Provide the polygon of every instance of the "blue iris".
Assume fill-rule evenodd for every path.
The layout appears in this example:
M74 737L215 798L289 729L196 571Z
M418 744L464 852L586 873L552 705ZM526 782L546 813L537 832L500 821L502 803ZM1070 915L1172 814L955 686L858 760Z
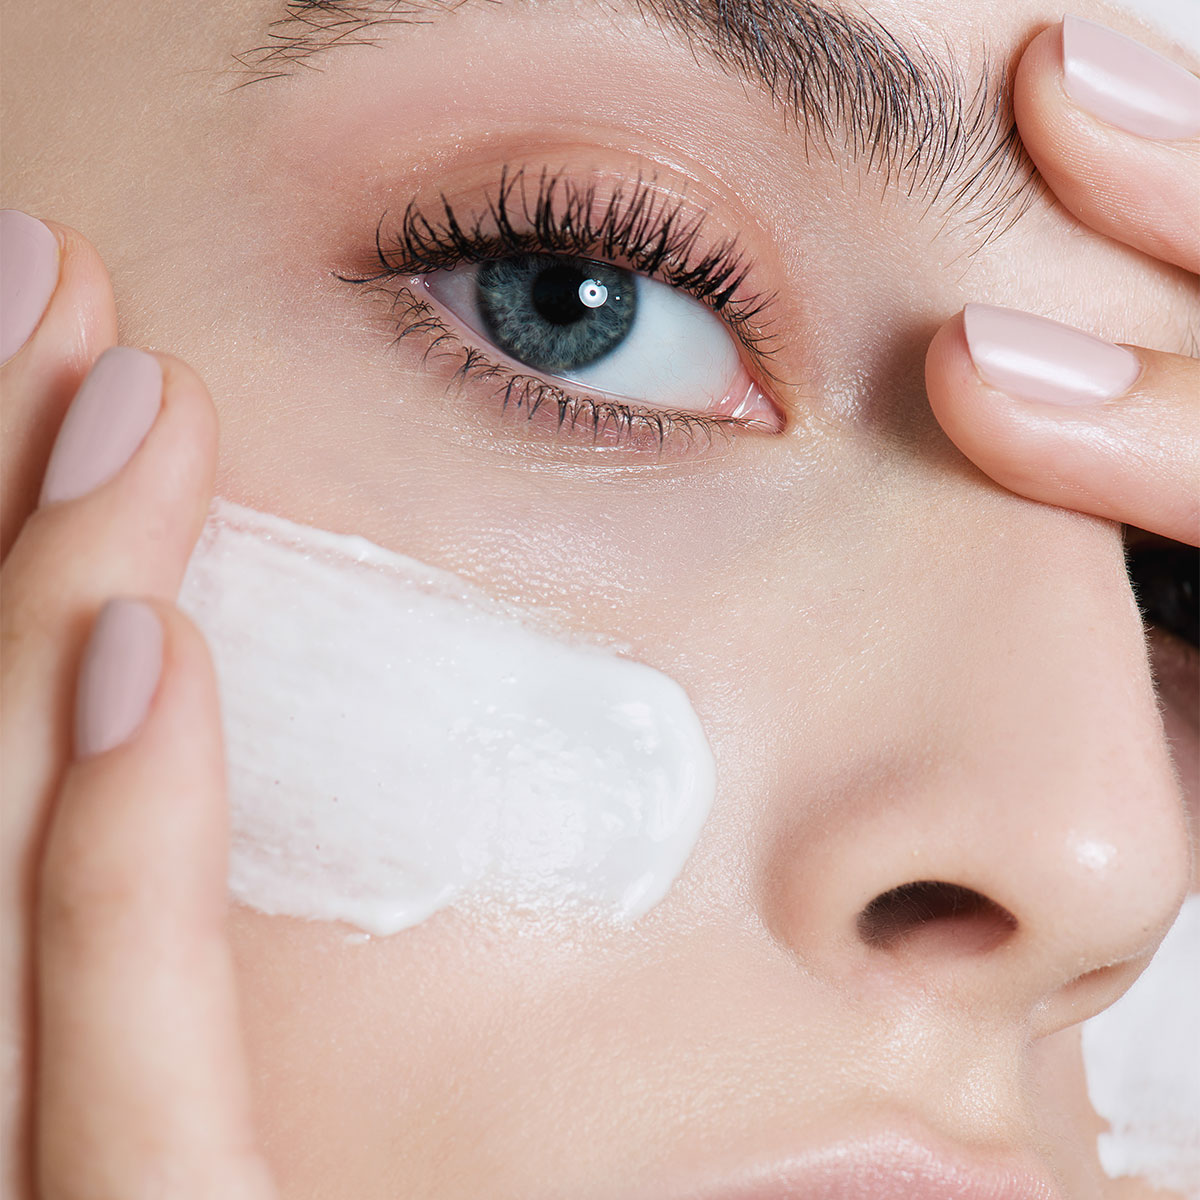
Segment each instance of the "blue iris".
M627 336L636 316L637 294L634 274L613 265L579 259L531 254L485 262L476 273L476 302L487 333L499 349L523 364L547 373L563 373L589 366L614 350Z

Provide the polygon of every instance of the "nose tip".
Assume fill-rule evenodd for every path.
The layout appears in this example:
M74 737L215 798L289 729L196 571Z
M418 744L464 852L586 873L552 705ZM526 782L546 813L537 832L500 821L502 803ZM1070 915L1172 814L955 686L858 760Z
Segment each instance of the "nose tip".
M790 842L791 870L774 867L767 919L776 937L821 973L857 977L875 972L884 988L896 982L958 996L969 1013L999 1013L1040 1037L1087 1018L1113 1002L1136 978L1169 927L1188 889L1190 863L1182 805L1177 802L1173 777L1143 762L1141 770L1124 772L1119 788L1090 782L1088 789L1035 801L978 782L971 796L931 786L927 776L906 795L871 806L816 846L800 852L809 870L796 860L799 839Z
M1125 805L1098 803L1090 824L1043 830L1042 844L1015 878L1011 898L1019 923L1013 949L1023 957L1028 989L1034 1000L1032 1025L1035 1035L1045 1035L1092 1016L1116 1000L1144 968L1180 909L1190 881L1190 856L1182 806L1172 801L1175 785L1166 781L1153 796L1125 798Z
M960 854L954 881L927 879L891 888L868 901L855 921L862 944L928 976L952 976L962 990L988 992L993 1001L1002 997L1017 1014L1027 1014L1033 1036L1043 1036L1094 1015L1116 1000L1140 973L1168 929L1186 894L1191 869L1176 811L1163 806L1116 830L1099 826L1089 830L1045 824L1016 842L1009 853L965 863Z

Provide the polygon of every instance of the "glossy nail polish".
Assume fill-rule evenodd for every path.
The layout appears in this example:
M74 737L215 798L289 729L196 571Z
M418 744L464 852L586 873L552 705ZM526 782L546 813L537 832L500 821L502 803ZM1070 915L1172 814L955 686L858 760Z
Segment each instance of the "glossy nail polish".
M151 428L161 407L162 373L158 360L148 353L129 347L114 347L100 356L83 382L66 415L53 448L43 482L41 504L77 499L114 477L135 453Z
M967 304L963 314L965 337L974 365L984 382L1015 397L1061 406L1081 406L1105 402L1123 394L1131 387L1141 372L1141 362L1131 351L1062 323L1012 309L982 304Z
M1133 134L1152 139L1177 140L1200 135L1200 78L1144 45L1098 23L1069 15L1063 22L1063 62L1065 90L1074 102L1097 118Z

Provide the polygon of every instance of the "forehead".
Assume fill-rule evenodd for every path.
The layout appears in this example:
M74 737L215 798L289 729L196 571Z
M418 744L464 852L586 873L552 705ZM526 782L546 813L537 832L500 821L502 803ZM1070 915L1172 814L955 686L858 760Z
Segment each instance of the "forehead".
M946 43L939 49L907 16L893 10L849 12L817 0L587 0L553 0L538 11L547 20L592 20L621 6L641 20L648 38L665 37L738 79L788 119L804 142L864 163L872 172L974 224L983 238L1017 219L1033 197L1031 165L1022 150L1012 117L1004 58L984 41L968 55L955 55ZM243 75L237 87L270 86L354 49L392 45L402 54L407 43L427 45L430 25L453 41L459 32L455 18L465 10L521 9L521 0L284 0L259 44L234 55ZM534 68L543 76L554 71L554 61L539 61Z
M540 95L545 116L558 101L568 43L602 39L609 64L631 53L642 77L612 76L615 94L639 89L650 106L642 129L661 130L671 146L689 129L699 147L713 72L704 70L703 17L719 6L731 15L743 10L702 0L654 0L639 17L627 0L516 0L464 0L429 8L429 0L399 6L324 0L318 9L306 4L310 33L326 47L310 65L285 60L291 76L232 91L248 74L233 56L275 46L272 23L301 16L300 6L276 0L199 7L184 22L170 0L138 6L138 22L128 21L129 8L102 0L79 0L78 5L32 16L32 9L6 12L4 85L12 100L5 114L8 182L35 207L70 215L112 247L143 245L137 259L151 261L150 241L168 209L175 254L215 218L213 193L224 182L244 193L246 178L267 179L262 167L313 125L369 119L352 114L338 88L353 78L359 96L411 83L444 110L458 100L456 75L490 59L511 64L506 73L497 67L488 112L522 108L517 118L532 130L526 146L540 144L528 117ZM999 183L999 203L976 210L1007 216L1021 208L1020 158L1003 150L1013 128L1001 102L991 123L954 120L983 113L978 84L994 89L1031 30L1057 16L1040 0L862 0L857 25L828 23L804 59L807 101L826 101L848 125L838 136L878 160L898 145L861 116L873 110L926 146L923 167L938 168L957 157L957 179L974 183L980 196ZM803 126L793 120L788 129L799 149L785 151L794 174L761 185L752 178L724 175L727 183L754 188L787 219L787 206L806 205L813 219ZM753 142L779 120L780 106L756 100L763 87L737 84L730 65L722 105L732 96L740 107L725 122L759 159L777 154L776 144L756 151ZM493 29L529 31L528 50L537 42L539 88L523 88L525 104L512 85L513 46L497 41ZM405 124L401 107L376 141L415 147L431 135L424 123L429 104L420 101ZM337 179L361 178L381 156L379 146L364 158L339 165ZM118 142L123 164L146 163L146 185L130 193L130 173L112 157ZM846 53L851 32L874 31L876 53ZM663 28L658 16L673 10L696 43L689 48L677 25ZM48 72L57 85L35 105L21 104L20 96L39 93ZM362 23L386 7L399 23L378 29ZM314 19L318 10L352 24L333 31ZM633 142L620 124L605 135L628 151ZM837 236L850 244L854 230L835 212ZM919 177L937 192L938 172L932 168ZM815 66L837 60L845 69L838 74ZM946 127L960 132L955 144L938 136ZM869 215L879 209L866 198L856 207ZM1090 3L1087 12L1104 20L1106 10ZM838 92L823 85L839 80L852 86ZM1084 306L1076 323L1089 323L1092 308ZM908 88L891 84L910 69ZM579 120L580 137L591 137L587 120ZM222 245L208 236L206 255ZM990 162L991 176L972 168ZM789 12L816 12L788 3ZM379 36L375 47L354 44ZM458 106L464 120L479 115ZM161 213L148 211L157 196Z

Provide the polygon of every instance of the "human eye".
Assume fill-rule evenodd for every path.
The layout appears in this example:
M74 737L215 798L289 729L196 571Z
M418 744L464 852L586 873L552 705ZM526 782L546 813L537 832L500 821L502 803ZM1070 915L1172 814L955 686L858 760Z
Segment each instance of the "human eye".
M705 249L702 221L640 179L631 187L599 187L542 172L532 183L522 171L502 174L499 187L482 203L482 212L464 217L444 195L430 216L412 204L395 231L377 233L378 270L353 282L381 284L392 293L398 337L425 340L425 361L451 359L457 379L491 385L501 409L565 436L581 435L593 444L663 448L669 440L704 446L719 432L778 433L784 426L784 415L756 378L768 375L767 300L746 289L747 263L730 239Z

